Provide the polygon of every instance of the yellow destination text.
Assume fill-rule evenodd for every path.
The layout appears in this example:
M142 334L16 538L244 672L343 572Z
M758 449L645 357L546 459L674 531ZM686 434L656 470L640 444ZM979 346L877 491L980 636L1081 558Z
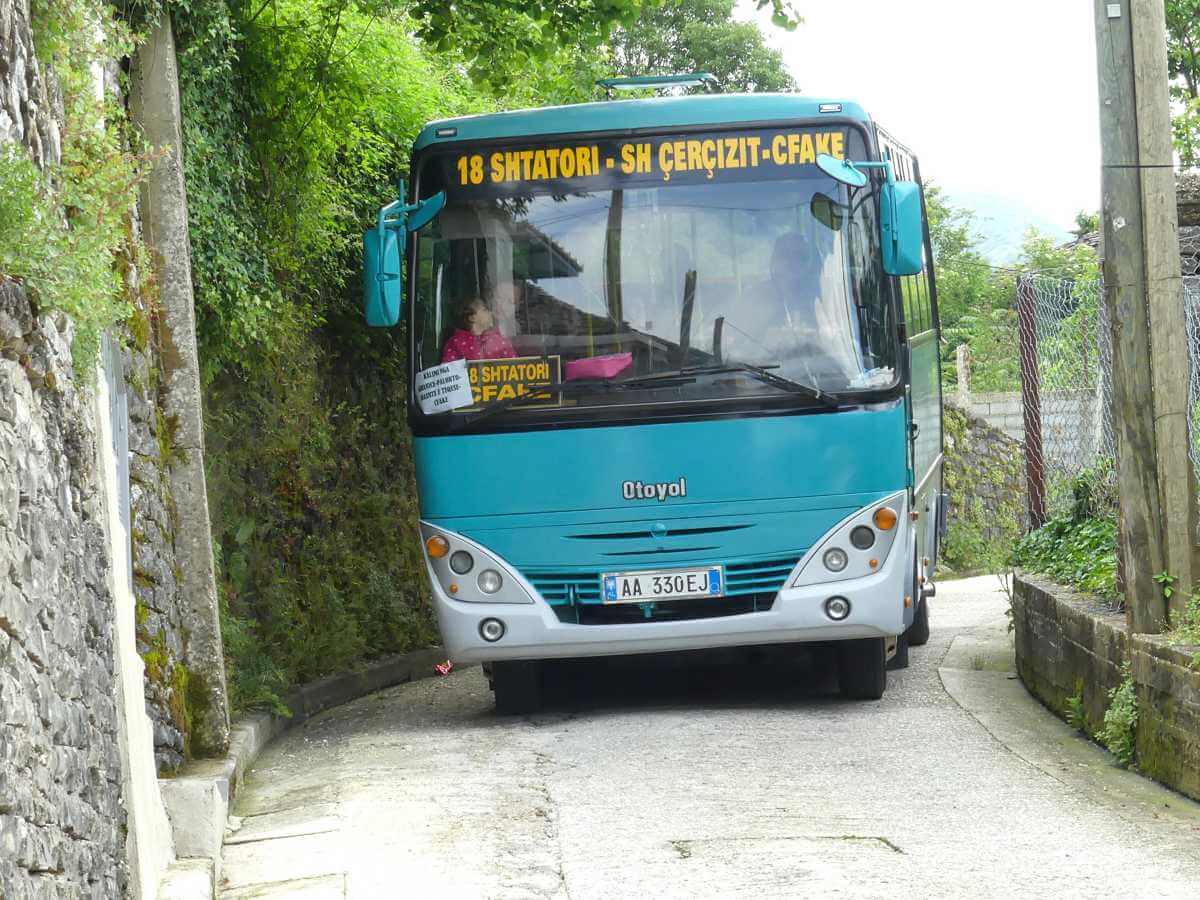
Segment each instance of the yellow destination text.
M818 155L825 154L844 160L846 134L841 131L800 130L752 134L662 138L602 145L594 144L503 150L458 156L455 163L460 186L495 185L565 179L587 179L602 176L647 176L667 181L682 173L702 174L706 179L718 178L722 172L752 169L775 170L814 164Z
M549 394L559 377L560 357L528 357L502 360L477 360L468 362L468 376L475 404L488 403L521 397L529 396L531 403L557 402L557 397Z

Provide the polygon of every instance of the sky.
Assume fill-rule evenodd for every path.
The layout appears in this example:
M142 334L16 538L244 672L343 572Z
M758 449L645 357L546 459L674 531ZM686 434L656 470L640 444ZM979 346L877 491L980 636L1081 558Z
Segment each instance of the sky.
M1073 228L1076 212L1099 208L1100 158L1093 11L1087 0L1014 0L986 5L975 0L863 0L835 3L795 0L805 21L791 34L771 25L768 11L755 13L753 0L739 0L738 18L757 20L769 44L779 50L804 95L857 100L875 120L919 155L923 178L940 184L955 204L977 210L984 250L998 262L1011 259L1028 224L1045 230Z

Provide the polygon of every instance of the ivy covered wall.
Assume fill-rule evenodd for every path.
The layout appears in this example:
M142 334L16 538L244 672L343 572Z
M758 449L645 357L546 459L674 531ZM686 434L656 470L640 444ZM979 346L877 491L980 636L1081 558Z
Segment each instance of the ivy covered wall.
M945 463L944 468L945 486L951 498L948 533L943 544L940 565L957 575L1000 571L1008 564L1015 546L1027 527L1027 513L1023 445L1003 432L951 403L947 403L944 412Z

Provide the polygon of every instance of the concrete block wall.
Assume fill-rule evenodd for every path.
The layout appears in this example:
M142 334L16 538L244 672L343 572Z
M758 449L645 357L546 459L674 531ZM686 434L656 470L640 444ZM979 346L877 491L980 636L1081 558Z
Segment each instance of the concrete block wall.
M1175 647L1160 635L1129 635L1124 614L1090 597L1024 572L1015 577L1013 601L1017 670L1026 687L1051 709L1066 719L1068 698L1081 697L1086 730L1093 735L1100 730L1109 702L1109 691L1121 684L1128 670L1133 680L1137 696L1138 721L1135 733L1136 766L1144 773L1195 799L1200 799L1200 669L1193 665L1193 658L1200 648Z
M1067 472L1074 472L1090 463L1095 455L1111 445L1111 435L1104 434L1105 425L1100 418L1100 396L1095 389L1084 391L1047 391L1041 394L1043 450L1048 464ZM1021 443L1025 441L1023 400L1019 391L1010 393L946 394L946 400Z

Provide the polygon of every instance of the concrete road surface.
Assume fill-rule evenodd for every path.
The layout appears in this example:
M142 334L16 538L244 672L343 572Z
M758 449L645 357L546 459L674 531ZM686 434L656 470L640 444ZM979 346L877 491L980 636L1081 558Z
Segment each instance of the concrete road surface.
M543 714L499 720L478 668L391 689L321 715L281 739L262 755L239 797L223 860L222 898L561 897L1200 897L1200 806L1115 766L1111 757L1070 730L1030 698L1012 674L1011 638L1006 634L1006 598L994 576L943 584L932 606L933 636L907 670L889 673L889 690L879 702L847 702L837 697L826 653L731 654L707 659L640 658L566 666L554 673L560 689Z

